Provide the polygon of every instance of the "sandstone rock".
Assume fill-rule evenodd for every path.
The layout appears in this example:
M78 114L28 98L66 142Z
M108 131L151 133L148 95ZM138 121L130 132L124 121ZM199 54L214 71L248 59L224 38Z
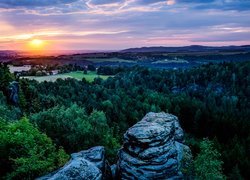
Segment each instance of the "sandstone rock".
M110 168L105 161L105 155L104 157L105 152L104 147L100 146L97 146L87 150L72 154L71 159L65 166L58 170L52 173L40 178L37 179L42 180L61 180L72 179L76 180L80 179L93 180L110 179L111 175L111 170Z
M91 162L98 168L103 172L105 171L105 151L104 147L100 146L96 146L98 147L94 147L87 150L81 151L80 152L71 154L71 156L72 158L81 157L89 161L90 162Z
M185 174L190 166L190 163L192 159L192 155L189 147L183 144L183 131L176 116L164 113L148 113L142 120L127 130L127 131L124 135L124 143L118 154L118 162L110 167L109 163L105 159L105 152L104 147L99 146L70 155L72 156L71 160L62 168L46 176L39 178L41 180L66 180L70 179L75 180L82 179L86 180L113 179L125 179L132 180L136 179L143 180L154 180L166 179L170 180L183 179L185 178Z
M177 179L183 177L183 173L181 172L182 166L183 157L192 157L191 152L189 148L183 144L183 131L180 125L177 117L173 115L164 113L148 113L142 120L127 130L124 136L124 143L122 148L119 152L118 156L119 158L117 166L118 166L118 174L119 178L124 179Z
M84 179L89 180L101 180L102 178L102 172L92 163L83 158L78 158L80 157L72 159L70 162L69 162L63 167L57 171L43 177L37 179L40 180L80 180Z

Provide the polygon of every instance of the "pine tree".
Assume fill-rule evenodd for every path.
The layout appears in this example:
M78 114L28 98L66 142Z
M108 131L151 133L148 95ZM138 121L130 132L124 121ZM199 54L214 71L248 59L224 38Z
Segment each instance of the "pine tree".
M200 152L196 158L194 162L195 171L196 179L209 180L214 180L212 179L220 180L225 179L225 177L222 172L222 166L223 162L219 159L221 155L220 154L214 147L214 143L213 142L208 140L209 139L204 139L200 144Z

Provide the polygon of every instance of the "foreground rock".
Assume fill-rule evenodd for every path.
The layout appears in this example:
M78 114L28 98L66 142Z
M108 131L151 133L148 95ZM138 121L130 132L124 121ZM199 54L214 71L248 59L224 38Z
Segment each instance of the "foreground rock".
M42 180L74 180L83 180L81 179L88 180L94 180L109 179L111 175L111 170L110 168L105 161L105 157L104 154L105 152L104 147L100 146L92 148L91 149L72 154L71 156L71 160L64 166L60 169L52 173L40 178L37 179Z
M71 155L71 160L62 168L46 176L39 178L41 180L49 179L50 180L76 180L80 179L89 180L112 179L125 179L132 180L136 179L143 180L178 179L182 179L186 178L186 172L192 158L191 152L188 146L183 145L183 131L180 125L177 117L170 114L162 113L148 113L143 119L132 127L128 129L124 136L124 144L118 154L118 162L110 167L108 163L105 159L105 152L104 147L99 146L77 153Z
M128 129L124 136L124 144L122 148L119 152L118 169L118 178L121 179L181 179L185 176L184 175L181 170L185 169L192 157L191 152L189 148L183 144L183 131L181 128L177 117L170 114L162 113L148 113L143 119L132 127Z

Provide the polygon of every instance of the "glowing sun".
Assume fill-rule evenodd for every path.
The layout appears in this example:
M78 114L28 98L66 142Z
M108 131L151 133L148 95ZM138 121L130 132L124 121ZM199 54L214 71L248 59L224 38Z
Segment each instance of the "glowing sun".
M38 39L35 39L30 42L32 46L36 47L40 47L44 42L43 41Z
M44 50L46 43L44 40L36 39L32 39L34 40L29 41L28 46L29 44L29 49L35 51L39 51Z

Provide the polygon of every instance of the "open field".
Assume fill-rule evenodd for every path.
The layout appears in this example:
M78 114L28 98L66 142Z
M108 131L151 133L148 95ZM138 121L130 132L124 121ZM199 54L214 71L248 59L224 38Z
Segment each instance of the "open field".
M95 78L99 77L105 80L106 79L111 76L97 75L96 72L90 72L89 70L88 74L85 74L81 71L75 71L77 72L73 72L61 74L46 76L25 76L21 78L25 78L38 81L39 82L49 81L52 82L56 81L57 79L61 79L74 78L78 80L82 80L84 77L87 81L92 82L93 82Z
M105 80L109 77L111 76L103 75L99 75L95 72L88 71L88 72L89 73L85 74L81 71L75 71L77 72L72 72L63 74L63 75L72 77L73 78L80 80L82 80L82 78L84 78L88 81L90 82L94 81L95 78L99 77L103 79L104 80Z
M172 60L164 59L166 60L161 60L153 62L153 64L161 64L174 63L190 63L186 60L180 59Z
M135 61L123 59L114 57L115 58L87 58L87 60L95 63L102 62L120 62L123 63L121 62L125 63L123 62L128 63L137 63Z

